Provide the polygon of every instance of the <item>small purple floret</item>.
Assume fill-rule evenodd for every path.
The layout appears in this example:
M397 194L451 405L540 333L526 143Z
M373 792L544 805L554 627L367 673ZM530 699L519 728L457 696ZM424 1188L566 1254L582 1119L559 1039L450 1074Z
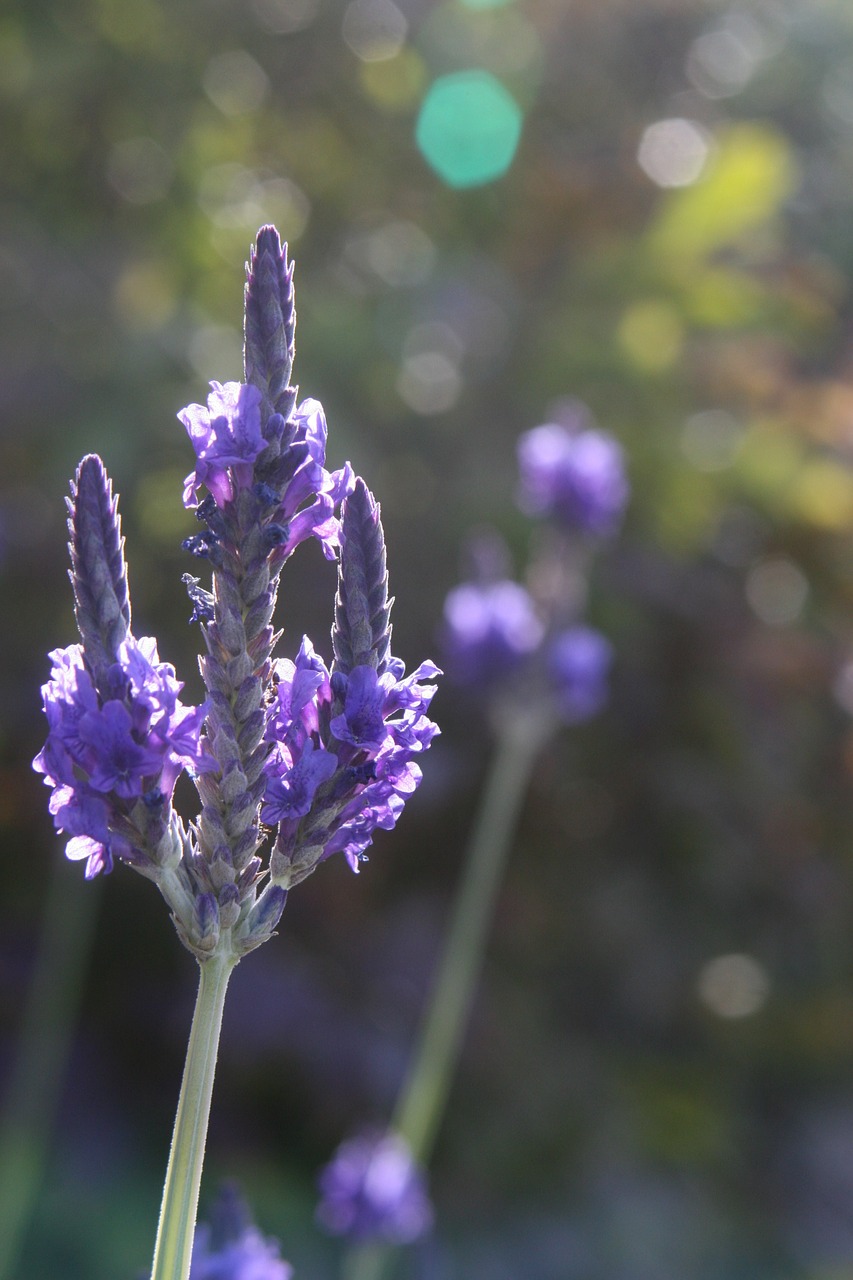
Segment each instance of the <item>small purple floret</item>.
M254 385L229 382L222 384L212 380L207 407L193 403L178 413L178 418L186 428L197 457L196 470L185 479L184 506L196 507L198 489L204 484L212 494L220 507L233 498L236 488L248 488L253 481L253 463L268 445L261 432L260 408L262 392Z
M552 518L572 530L595 535L613 534L619 526L629 494L622 449L609 434L593 428L573 431L562 425L552 423L537 427L521 436L518 445L522 508L532 515Z
M324 411L319 401L308 398L297 407L287 425L292 439L282 455L285 460L291 460L291 471L273 520L286 529L286 537L272 554L272 563L277 564L287 559L301 542L312 535L319 540L327 559L335 559L339 536L339 521L333 513L353 487L355 477L349 462L337 471L329 472L325 469L327 426Z
M613 657L613 647L601 633L590 627L578 625L561 632L551 643L548 654L548 668L562 716L568 723L576 723L589 719L600 711L607 701L609 691L608 679Z
M444 605L443 639L449 673L459 684L477 689L487 685L511 672L538 647L542 640L544 629L529 593L514 581L505 579L494 582L480 583L472 582L464 583L450 591Z
M318 1220L331 1234L345 1236L354 1241L376 1240L396 1244L412 1243L430 1230L433 1220L433 1212L427 1192L425 1175L413 1158L405 1141L395 1134L361 1136L345 1141L322 1173L320 1179L321 1200L317 1212Z

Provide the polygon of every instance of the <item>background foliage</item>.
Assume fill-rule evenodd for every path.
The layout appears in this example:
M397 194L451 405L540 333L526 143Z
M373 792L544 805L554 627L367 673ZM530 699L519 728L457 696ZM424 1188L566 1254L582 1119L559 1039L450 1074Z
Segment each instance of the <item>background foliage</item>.
M4 660L0 677L0 813L5 865L0 953L0 1083L9 1071L48 881L58 874L69 913L79 909L79 868L64 865L29 761L42 742L37 700L48 649L74 639L63 546L66 482L84 451L101 452L121 494L137 633L150 633L199 695L179 540L193 528L178 499L190 452L175 411L204 396L207 379L239 377L242 264L258 224L274 219L297 257L297 380L328 412L331 466L350 458L383 502L396 611L396 649L411 662L435 651L443 595L457 579L465 534L483 523L499 527L523 566L532 533L514 506L514 440L564 396L580 397L627 449L634 494L625 533L594 569L589 612L618 650L612 706L597 722L565 736L537 771L495 926L482 989L433 1170L440 1231L430 1259L437 1275L485 1278L841 1277L853 1271L853 897L850 790L853 695L853 15L844 0L382 0L9 0L0 17L0 303L4 408L0 430L0 572ZM356 881L344 864L326 866L290 899L279 938L237 970L226 1022L205 1185L235 1175L301 1276L332 1275L336 1252L312 1227L315 1173L347 1130L388 1114L402 1070L490 745L483 715L445 689L434 704L442 729L417 800ZM153 890L121 868L101 887L74 1048L21 1276L131 1277L148 1263L195 976ZM420 106L437 77L473 67L495 74L523 110L521 139L507 175L479 187L451 187L424 159L414 137ZM295 558L280 601L286 647L328 631L333 577L315 547Z

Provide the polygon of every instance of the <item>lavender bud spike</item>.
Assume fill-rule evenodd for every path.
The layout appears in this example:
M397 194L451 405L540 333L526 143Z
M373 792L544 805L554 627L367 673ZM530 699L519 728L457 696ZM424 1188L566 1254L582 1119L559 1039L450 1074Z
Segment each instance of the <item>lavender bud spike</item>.
M287 263L287 245L282 243L274 226L264 226L258 233L255 247L250 253L245 291L244 335L244 359L245 381L258 387L264 395L265 405L264 421L273 413L282 413L286 419L292 407L292 397L287 396L294 355L295 312L293 282L293 263Z
M71 567L70 576L74 592L75 614L86 658L96 678L116 661L117 651L130 631L130 605L117 498L113 497L112 486L101 459L90 453L79 464L68 503Z
M385 545L379 507L363 480L357 477L354 490L343 503L341 526L341 550L332 640L335 657L333 671L347 675L357 666L372 666L380 676L386 669L390 653L391 628L389 619L392 600L388 595Z

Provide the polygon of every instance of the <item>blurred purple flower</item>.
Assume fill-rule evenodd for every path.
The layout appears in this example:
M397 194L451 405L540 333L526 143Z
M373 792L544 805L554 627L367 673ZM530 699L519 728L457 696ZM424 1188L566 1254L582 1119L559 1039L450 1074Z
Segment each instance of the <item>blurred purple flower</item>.
M467 582L451 590L446 597L444 608L443 642L449 675L460 684L476 688L484 686L512 671L541 644L544 632L543 624L537 616L532 598L522 586L510 579L483 583Z
M355 1241L379 1240L397 1244L412 1243L429 1231L433 1221L433 1213L427 1192L425 1174L415 1162L405 1141L397 1134L367 1134L344 1141L320 1176L321 1201L317 1210L317 1220L332 1234L346 1236Z
M530 515L551 517L572 530L597 535L610 535L618 528L629 494L622 449L609 434L593 428L571 430L562 425L552 423L536 427L521 436L518 445L518 457L521 483L520 504Z
M280 1248L276 1241L264 1238L251 1221L247 1208L233 1187L227 1186L221 1190L212 1212L210 1224L200 1224L196 1229L189 1280L289 1280L293 1273L291 1266L280 1258Z
M612 645L599 631L587 626L578 625L562 631L551 641L548 651L548 670L557 694L558 704L563 718L570 723L577 723L590 718L603 708L608 696L608 678L613 656Z

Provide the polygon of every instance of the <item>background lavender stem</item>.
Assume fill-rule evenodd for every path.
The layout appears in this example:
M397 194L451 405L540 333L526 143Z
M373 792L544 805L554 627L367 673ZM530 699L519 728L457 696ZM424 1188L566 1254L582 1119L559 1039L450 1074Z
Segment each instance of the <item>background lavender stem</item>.
M490 921L535 761L555 726L549 709L540 703L529 709L515 707L501 718L494 754L463 863L462 872L434 982L409 1069L390 1127L405 1139L416 1162L428 1163L441 1121L480 971ZM344 1260L342 1280L383 1280L395 1247L371 1244L350 1248Z

